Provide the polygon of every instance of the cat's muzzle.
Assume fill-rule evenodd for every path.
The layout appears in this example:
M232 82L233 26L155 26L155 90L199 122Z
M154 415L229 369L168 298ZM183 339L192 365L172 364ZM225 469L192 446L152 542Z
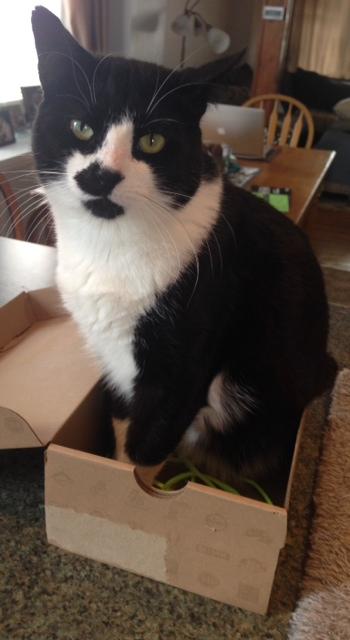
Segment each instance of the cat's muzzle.
M124 214L124 208L120 205L111 201L110 199L105 197L95 198L84 202L85 207L95 216L101 218L109 219L113 219L120 215Z

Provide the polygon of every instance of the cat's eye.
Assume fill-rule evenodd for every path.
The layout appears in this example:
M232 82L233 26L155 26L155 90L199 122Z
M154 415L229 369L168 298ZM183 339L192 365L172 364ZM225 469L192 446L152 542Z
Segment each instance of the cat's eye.
M94 134L94 132L92 128L88 125L79 120L71 120L70 125L70 127L73 133L79 140L86 141L90 140Z
M155 154L161 151L165 144L165 139L163 135L155 133L150 133L145 135L140 138L138 143L140 148L144 153L151 154Z

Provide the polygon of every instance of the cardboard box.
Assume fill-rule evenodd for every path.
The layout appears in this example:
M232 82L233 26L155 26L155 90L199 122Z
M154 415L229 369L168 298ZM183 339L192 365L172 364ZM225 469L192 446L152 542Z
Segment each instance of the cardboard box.
M74 323L61 309L57 292L52 288L20 295L0 310L0 448L48 446L45 455L45 504L48 541L66 550L226 603L260 613L266 613L279 554L286 541L288 503L295 459L291 471L284 507L273 506L189 482L183 490L165 494L150 495L137 483L132 466L101 456L101 416L103 410L98 368L87 354Z

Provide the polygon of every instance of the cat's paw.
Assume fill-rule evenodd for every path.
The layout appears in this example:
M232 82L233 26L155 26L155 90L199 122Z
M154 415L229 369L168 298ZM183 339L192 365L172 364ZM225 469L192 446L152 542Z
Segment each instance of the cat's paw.
M144 466L152 466L157 465L164 461L169 456L169 450L167 446L167 441L160 437L158 428L147 429L146 425L141 429L139 424L131 422L127 433L127 437L125 445L125 451L134 464ZM162 424L163 432L165 426Z
M140 442L136 443L132 442L126 443L126 454L132 462L132 463L136 465L147 466L153 466L162 463L167 456L161 451L148 445L148 443Z

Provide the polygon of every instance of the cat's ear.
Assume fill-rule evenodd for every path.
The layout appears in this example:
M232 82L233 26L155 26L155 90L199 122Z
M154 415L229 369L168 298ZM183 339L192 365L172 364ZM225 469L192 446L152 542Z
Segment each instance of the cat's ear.
M233 104L239 104L243 101L240 96L242 95L241 87L245 80L245 75L250 76L250 69L247 64L242 64L246 51L245 49L237 53L208 63L196 68L190 67L183 69L180 73L182 78L183 86L187 85L191 94L191 99L192 105L197 107L197 110L202 116L205 111L208 103L220 102L220 94L222 95L223 88L230 87L230 97Z
M96 65L96 58L82 47L67 30L56 16L44 7L38 5L32 13L32 25L38 57L38 63L39 75L45 95L48 95L72 89L89 94L89 80Z
M240 70L247 50L245 49L237 53L214 60L195 69L195 71L199 79L210 84L217 85L234 84L237 74Z

